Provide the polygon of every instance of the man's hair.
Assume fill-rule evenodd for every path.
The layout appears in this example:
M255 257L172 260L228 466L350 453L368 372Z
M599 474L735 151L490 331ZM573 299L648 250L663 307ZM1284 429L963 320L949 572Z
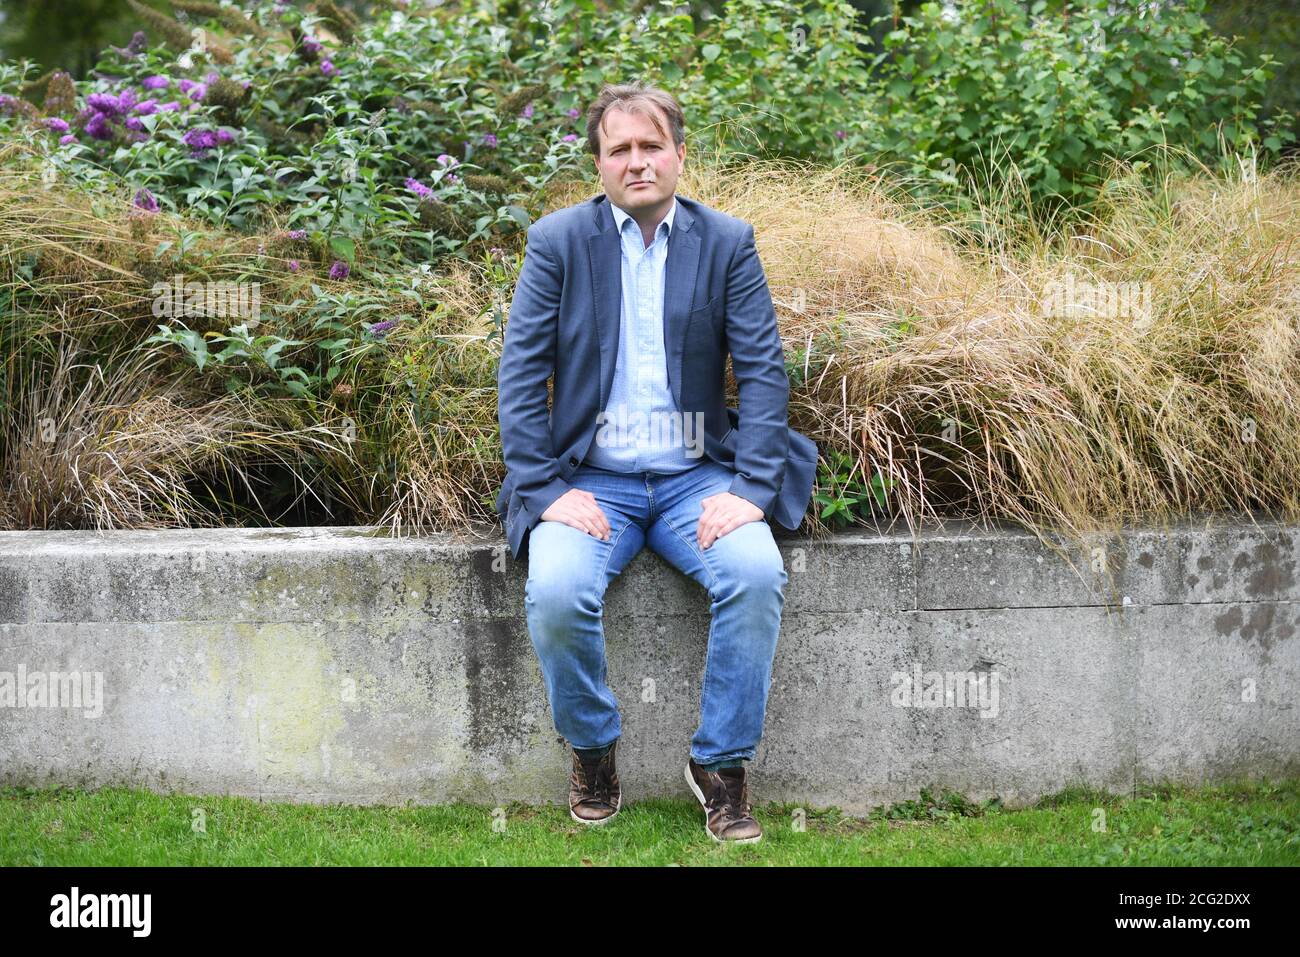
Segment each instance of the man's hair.
M661 135L669 135L663 128L659 115L651 106L658 107L667 118L670 126L674 149L684 144L684 114L681 107L670 93L658 87L638 81L618 85L606 84L588 110L587 119L588 147L593 156L600 157L600 136L605 115L610 108L621 109L628 113L637 113L648 116Z

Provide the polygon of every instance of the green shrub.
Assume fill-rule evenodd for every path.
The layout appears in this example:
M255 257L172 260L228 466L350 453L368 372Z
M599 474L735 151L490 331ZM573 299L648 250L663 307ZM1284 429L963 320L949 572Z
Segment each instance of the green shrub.
M1109 156L1128 157L1165 142L1209 161L1220 155L1220 136L1230 151L1247 152L1252 144L1276 156L1281 138L1256 124L1266 85L1277 62L1266 55L1250 64L1228 40L1214 34L1203 17L1204 0L1169 6L1086 0L1049 15L1042 0L1028 9L1014 0L972 0L949 11L937 3L922 4L916 16L900 17L876 59L880 98L864 115L859 132L862 147L896 161L908 172L941 187L959 187L958 166L983 182L1014 164L1035 200L1084 202L1092 196Z

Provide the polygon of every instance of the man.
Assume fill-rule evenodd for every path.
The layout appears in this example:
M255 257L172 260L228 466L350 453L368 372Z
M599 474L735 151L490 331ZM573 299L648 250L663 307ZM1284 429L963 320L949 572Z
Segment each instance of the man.
M607 685L602 615L606 586L645 545L706 587L713 601L699 722L684 774L704 808L706 831L718 842L753 843L762 832L751 813L744 762L753 758L760 740L787 576L767 519L797 529L812 493L817 446L787 426L788 382L774 308L749 224L674 193L685 159L683 112L670 93L639 83L605 87L588 112L588 143L606 194L543 217L528 229L525 259L514 292L499 370L499 417L507 477L497 501L514 557L528 556L525 613L558 732L573 746L569 804L574 821L604 824L622 805L614 753L622 730L616 699ZM725 359L730 352L739 393L739 411L725 407ZM553 376L554 399L548 416L547 380Z

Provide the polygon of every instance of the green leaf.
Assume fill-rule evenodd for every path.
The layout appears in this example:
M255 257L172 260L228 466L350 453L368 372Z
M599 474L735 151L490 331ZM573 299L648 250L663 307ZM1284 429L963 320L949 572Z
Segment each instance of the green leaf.
M330 240L331 249L339 256L347 261L351 266L355 257L355 242L347 237L341 236L333 236Z
M292 345L299 345L304 344L300 341L296 340L287 340L281 339L264 350L263 357L268 367L274 369L279 359L279 352L286 347Z

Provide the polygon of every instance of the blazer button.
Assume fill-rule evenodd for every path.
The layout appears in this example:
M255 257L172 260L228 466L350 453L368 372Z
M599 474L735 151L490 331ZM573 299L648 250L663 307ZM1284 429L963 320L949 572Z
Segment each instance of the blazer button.
M576 467L579 463L576 457L571 456L569 460L569 464Z

